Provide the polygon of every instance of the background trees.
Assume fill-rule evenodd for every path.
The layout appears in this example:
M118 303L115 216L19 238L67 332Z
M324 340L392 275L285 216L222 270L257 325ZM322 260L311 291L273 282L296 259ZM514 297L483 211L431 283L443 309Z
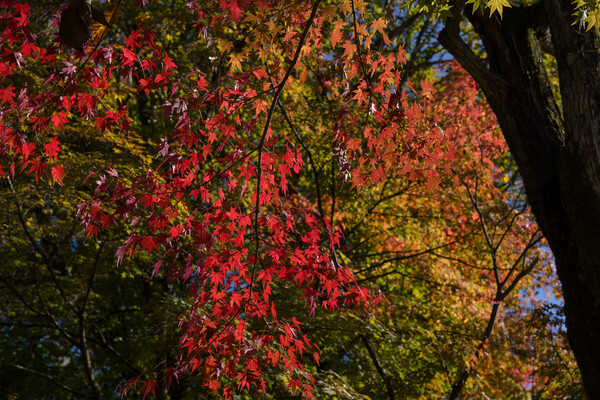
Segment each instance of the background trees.
M579 379L565 344L558 305L543 302L544 295L557 296L548 251L525 203L521 180L491 115L472 82L432 40L441 26L421 10L383 2L275 2L115 1L96 4L106 9L111 29L96 28L96 42L85 46L85 54L67 49L56 36L59 12L66 4L4 2L2 56L2 168L5 178L2 251L11 262L2 266L4 343L9 350L0 371L10 394L110 398L120 381L125 391L165 398L200 398L212 392L256 399L257 391L274 398L290 395L325 398L410 398L466 395L511 398L578 394Z

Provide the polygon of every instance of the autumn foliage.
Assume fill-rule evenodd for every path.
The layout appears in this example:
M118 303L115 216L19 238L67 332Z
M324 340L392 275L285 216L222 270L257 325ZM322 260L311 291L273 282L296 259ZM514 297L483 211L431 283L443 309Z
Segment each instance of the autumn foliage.
M367 269L357 268L350 235L360 231L364 237L379 238L369 254L403 253L407 260L419 254L417 275L471 292L478 302L466 304L484 322L536 264L549 261L539 245L542 239L528 212L522 195L502 189L515 179L494 119L477 96L477 89L453 63L440 66L447 83L434 86L435 75L413 81L402 73L408 54L386 34L387 19L378 16L362 1L321 2L237 1L188 1L182 23L195 35L187 55L171 49L163 27L154 25L147 9L164 6L143 0L102 3L111 21L137 14L132 30L95 26L96 38L84 44L83 52L67 47L58 32L62 7L54 10L46 32L30 31L31 8L27 2L0 0L0 79L1 122L0 173L6 180L28 175L40 184L61 185L69 178L69 166L62 163L63 142L72 127L83 126L93 135L117 138L144 132L127 105L127 96L158 97L161 106L149 119L160 120L150 168L126 169L117 164L95 166L86 179L92 190L76 207L86 237L93 240L116 228L128 231L115 254L116 268L137 254L149 254L155 261L147 267L152 275L164 275L186 287L190 307L178 322L182 330L180 359L122 384L121 390L155 394L157 370L168 384L187 374L201 375L207 388L228 399L237 391L267 392L268 376L273 370L284 371L289 391L312 399L315 381L309 370L320 361L321 348L303 329L305 321L282 310L277 298L288 289L302 304L307 316L337 310L368 314L388 298L360 285L386 275L385 262L372 258ZM377 191L388 206L414 214L441 211L449 223L440 222L400 233L401 217L373 217L355 232L351 228L375 209L359 208L356 195L377 202ZM459 374L477 363L490 334L474 343L471 361L455 367ZM27 78L26 70L44 71L45 81L41 85ZM411 189L387 198L389 187ZM328 177L316 165L326 159ZM466 287L476 279L486 285ZM317 101L321 110L305 107ZM464 299L455 290L450 296Z

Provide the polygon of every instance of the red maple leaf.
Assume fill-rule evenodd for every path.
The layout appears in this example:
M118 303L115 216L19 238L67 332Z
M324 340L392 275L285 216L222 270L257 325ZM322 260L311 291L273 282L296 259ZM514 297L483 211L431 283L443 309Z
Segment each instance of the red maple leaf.
M136 54L128 49L127 48L123 48L123 64L124 66L128 66L132 65L138 60Z
M51 117L51 121L54 125L56 129L63 129L63 125L67 124L69 122L67 117L68 113L66 111L62 111L57 114L55 114Z
M220 5L223 10L227 10L228 11L231 18L236 22L240 19L242 13L237 1L230 1L232 2L222 0Z
M142 45L139 41L140 37L140 32L132 31L129 37L125 39L125 40L127 47L133 50L134 51L136 47L141 49Z
M145 399L150 392L154 397L155 395L156 381L154 380L149 380L145 382L144 382L139 392L143 392L143 398Z
M63 183L63 179L65 176L64 170L62 165L56 165L51 168L52 179L54 185L57 181L62 187Z
M43 162L38 159L31 160L31 164L30 168L28 172L34 174L36 182L36 184L40 175L45 173L47 165Z
M55 158L59 158L58 157L57 153L62 151L62 149L60 149L60 142L58 141L56 136L51 139L51 141L44 146L47 155L50 161L51 161Z
M165 53L164 60L163 59L165 66L165 70L169 71L170 70L175 69L177 68L175 64L171 58Z
M10 85L8 87L4 88L0 88L0 99L2 103L3 104L7 102L12 105L14 105L14 100L13 100L15 96L14 90L14 86Z
M36 45L36 44L32 42L27 41L23 44L22 51L22 55L25 57L29 55L33 55L35 53L39 51L39 49Z
M20 15L19 17L15 17L15 21L13 22L17 22L17 27L26 26L28 22L28 17L30 13L29 6L30 8L29 4L25 4L17 3L13 7L18 11Z

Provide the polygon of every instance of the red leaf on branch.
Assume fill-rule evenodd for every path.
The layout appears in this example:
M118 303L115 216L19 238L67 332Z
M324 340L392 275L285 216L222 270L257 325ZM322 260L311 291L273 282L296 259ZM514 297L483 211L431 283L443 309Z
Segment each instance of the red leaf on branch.
M10 85L8 87L4 88L0 88L0 99L2 103L2 104L7 103L14 105L14 99L15 95L14 90L14 86Z
M172 70L177 68L175 64L171 58L165 53L164 59L163 60L165 67L164 69L168 71Z
M132 66L138 59L136 54L128 49L129 48L123 48L123 65L126 66Z
M144 382L142 386L139 391L143 393L143 399L145 399L149 393L152 393L152 396L155 396L156 382L157 381L152 379Z
M56 165L51 168L51 172L52 176L53 184L57 182L62 186L63 184L63 179L65 176L64 169L62 165Z
M56 129L58 129L62 130L64 125L68 123L69 122L67 117L68 113L64 111L58 112L60 113L55 114L51 117L51 121L54 125Z
M31 165L28 172L33 173L35 178L36 182L37 183L39 176L45 173L46 171L47 165L43 162L38 159L34 159L30 161Z
M60 149L60 142L58 141L56 136L51 139L51 141L44 146L47 156L51 162L55 157L57 160L58 156L57 153L62 151L62 149Z

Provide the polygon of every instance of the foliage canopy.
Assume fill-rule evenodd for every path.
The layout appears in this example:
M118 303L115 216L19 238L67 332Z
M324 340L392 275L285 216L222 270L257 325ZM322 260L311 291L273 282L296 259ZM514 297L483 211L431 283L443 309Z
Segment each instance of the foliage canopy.
M104 11L105 23L92 24L80 15L90 2L0 1L0 63L2 218L0 257L9 261L0 268L2 288L2 349L0 381L6 382L6 396L111 398L121 380L120 391L159 398L249 398L291 395L309 398L427 398L462 393L471 398L551 398L581 394L578 372L567 348L559 302L558 294L550 253L526 203L523 185L494 117L472 79L433 41L441 24L425 11L444 16L450 8L430 2L411 6L363 0L323 1L97 1L90 5ZM61 20L77 11L82 30L68 30ZM507 2L474 3L500 15ZM68 31L87 40L63 40Z

